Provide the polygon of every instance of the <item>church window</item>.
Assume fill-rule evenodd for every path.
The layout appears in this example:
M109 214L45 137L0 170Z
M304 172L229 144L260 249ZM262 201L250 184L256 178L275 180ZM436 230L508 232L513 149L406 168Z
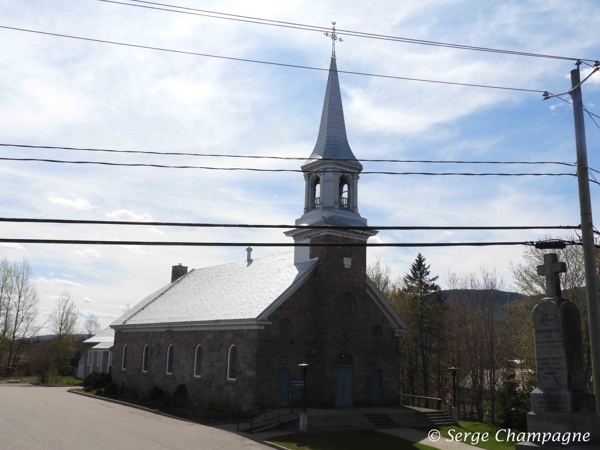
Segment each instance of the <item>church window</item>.
M237 349L235 345L231 345L229 349L228 356L227 379L228 380L235 381L236 379L237 355Z
M374 325L372 328L372 336L377 339L379 339L382 335L382 329L380 325Z
M354 314L355 310L355 301L353 297L349 294L345 293L337 300L336 305L336 310L337 316L343 319L347 319L351 318Z
M313 182L313 207L317 207L321 205L321 189L320 178L316 176Z
M142 372L144 372L144 373L148 371L148 363L149 351L149 347L147 343L144 347L143 351L142 366Z
M201 369L202 353L202 349L201 345L197 345L196 349L195 350L194 371L194 377L200 378L201 376Z
M127 366L127 345L126 343L123 347L122 356L122 364L121 368L122 370L126 370Z
M345 175L340 177L339 186L339 206L342 207L347 208L349 205L348 200L349 184L347 179Z
M172 375L173 365L173 345L169 345L167 352L166 370L166 374L168 375Z
M88 354L87 364L88 366L92 366L93 352L91 351L89 351Z
M280 323L279 329L280 329L281 334L287 334L291 333L291 322L287 319L283 319Z

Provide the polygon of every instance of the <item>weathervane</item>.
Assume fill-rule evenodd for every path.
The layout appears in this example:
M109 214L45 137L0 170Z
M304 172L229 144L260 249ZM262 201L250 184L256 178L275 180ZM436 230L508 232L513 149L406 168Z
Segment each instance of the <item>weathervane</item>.
M335 26L336 22L334 21L335 22L331 22L333 26L332 28L332 32L330 34L329 32L323 33L332 40L332 58L336 60L335 47L335 43L336 41L343 42L343 40L337 36Z

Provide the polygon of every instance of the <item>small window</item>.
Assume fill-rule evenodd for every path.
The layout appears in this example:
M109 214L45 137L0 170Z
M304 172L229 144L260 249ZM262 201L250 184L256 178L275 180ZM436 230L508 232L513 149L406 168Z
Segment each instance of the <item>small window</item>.
M292 328L290 320L286 319L283 319L280 323L279 329L281 334L287 334L291 333L291 328Z
M172 375L173 365L173 345L169 345L167 352L166 373L168 375Z
M229 349L228 357L227 380L235 381L236 379L237 356L237 349L235 345L232 345Z
M197 345L195 352L194 367L194 371L193 376L197 378L201 378L201 369L202 353L202 349L201 345Z
M372 336L376 339L377 339L381 338L382 334L382 329L380 325L374 325L372 328Z
M92 351L88 351L87 365L90 366L92 366L93 354L93 352Z
M103 355L104 352L98 352L97 356L97 360L96 363L97 367L101 367L102 363L102 359Z
M121 369L124 370L128 369L127 368L127 344L125 344L123 348L122 355L122 365Z
M148 371L148 364L149 348L147 344L144 347L143 351L142 370L144 373Z

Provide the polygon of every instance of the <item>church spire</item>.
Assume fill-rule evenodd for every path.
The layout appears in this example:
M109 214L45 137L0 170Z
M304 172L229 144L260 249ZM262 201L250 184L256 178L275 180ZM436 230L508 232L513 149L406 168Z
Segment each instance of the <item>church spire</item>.
M332 57L330 67L322 112L319 132L316 145L305 165L305 166L321 159L340 159L345 160L361 172L362 166L356 159L350 147L347 137L339 82L335 57Z

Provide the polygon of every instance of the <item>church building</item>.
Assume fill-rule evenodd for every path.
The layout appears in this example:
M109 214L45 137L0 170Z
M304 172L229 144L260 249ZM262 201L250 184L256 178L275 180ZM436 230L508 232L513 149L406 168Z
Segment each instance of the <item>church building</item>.
M397 405L399 400L399 336L407 327L367 275L366 241L378 231L360 229L368 224L358 210L358 180L363 167L353 154L347 139L335 55L331 61L317 143L312 153L302 166L305 182L303 214L296 222L297 228L284 233L300 245L293 251L253 259L249 248L246 260L222 265L190 270L181 265L173 266L171 283L145 298L113 323L114 335L111 374L118 386L145 396L155 385L172 394L178 385L186 384L190 401L202 407L241 411L265 404L285 401L293 395L302 399L302 390L294 380L302 379L301 363L307 363L307 396L312 406L337 407L386 404Z

